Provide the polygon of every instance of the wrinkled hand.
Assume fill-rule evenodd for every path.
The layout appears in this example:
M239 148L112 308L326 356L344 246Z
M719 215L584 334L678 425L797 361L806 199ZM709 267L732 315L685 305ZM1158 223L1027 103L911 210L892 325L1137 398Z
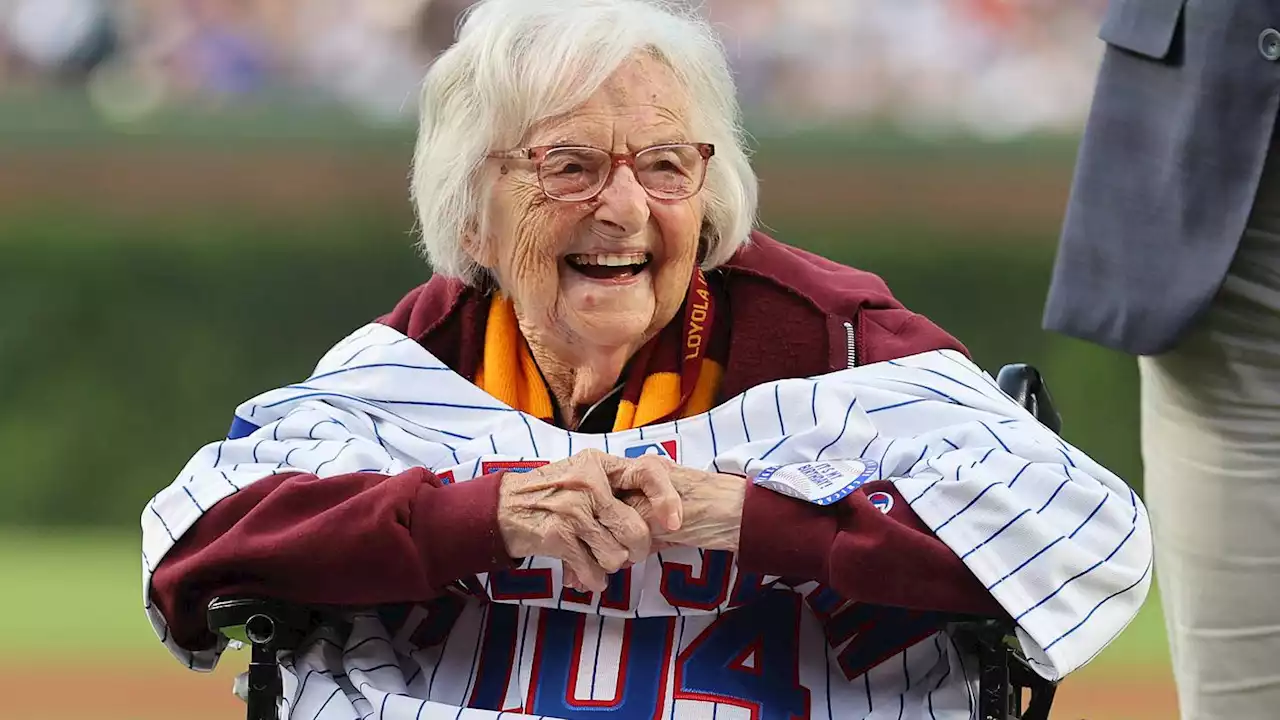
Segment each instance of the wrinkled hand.
M628 490L628 486L657 484L662 480L671 485L679 497L683 518L679 528L653 529L651 551L677 545L707 549L737 551L743 508L748 481L742 477L703 471L679 465L666 458L655 455L647 455L627 462L628 466L611 478L621 498L654 528L654 520L660 517L663 510L655 505L645 495Z
M604 591L608 575L629 563L638 563L650 554L651 530L670 532L679 529L682 517L680 498L665 475L651 472L638 473L628 468L630 461L595 450L585 450L566 459L525 473L508 473L502 477L497 520L508 554L513 557L546 556L562 559L565 571L564 585L582 590ZM645 511L655 524L649 524L635 509L615 496L616 492L644 499Z

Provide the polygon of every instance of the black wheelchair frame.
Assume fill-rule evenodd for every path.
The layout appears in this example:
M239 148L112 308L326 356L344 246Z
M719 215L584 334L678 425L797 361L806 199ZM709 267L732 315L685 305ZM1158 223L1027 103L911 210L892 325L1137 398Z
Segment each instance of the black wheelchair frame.
M248 720L272 720L278 716L278 706L283 690L277 659L277 652L296 649L313 630L323 625L340 623L344 608L290 604L264 598L246 597L213 598L207 609L207 626L215 633L243 636L251 647L246 703ZM1019 647L1011 620L959 618L949 629L958 646L977 656L979 663L978 720L1048 720L1057 684L1036 674ZM1028 364L1014 364L1003 367L997 377L998 386L1054 433L1060 433L1062 422L1040 373ZM1030 696L1024 707L1024 691Z

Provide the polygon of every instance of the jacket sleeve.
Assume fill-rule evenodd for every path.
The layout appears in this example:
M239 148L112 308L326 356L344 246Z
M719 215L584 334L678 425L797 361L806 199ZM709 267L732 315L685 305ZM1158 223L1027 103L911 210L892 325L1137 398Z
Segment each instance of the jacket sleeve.
M1012 617L1029 658L1040 673L1055 680L1086 663L1127 625L1143 602L1150 582L1152 543L1146 511L1136 494L1118 477L1049 431L998 389L992 379L957 352L940 351L854 369L809 381L789 381L778 388L778 415L790 427L784 435L761 437L716 458L720 469L758 479L765 468L842 464L836 485L857 490L828 505L783 496L759 485L750 488L744 505L738 560L743 570L820 581L850 600L939 611ZM773 471L769 479L819 476Z
M891 482L877 481L868 484L839 503L826 507L795 499L755 485L749 486L743 512L738 561L744 571L819 582L849 601L919 610L997 618L1007 614L953 551L922 522ZM888 494L889 500L873 506L870 498L877 493Z
M500 473L448 485L426 469L414 468L390 477L372 473L355 473L323 478L303 473L283 473L257 480L208 509L161 559L151 579L151 601L165 620L172 643L191 653L209 649L218 641L205 626L205 611L210 600L219 595L246 594L296 602L361 606L429 600L457 579L511 565L495 521Z

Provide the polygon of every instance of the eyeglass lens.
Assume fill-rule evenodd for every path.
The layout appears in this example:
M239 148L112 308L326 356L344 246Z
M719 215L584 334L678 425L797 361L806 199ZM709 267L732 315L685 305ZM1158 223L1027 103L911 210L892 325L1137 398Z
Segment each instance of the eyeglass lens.
M674 144L646 149L635 156L635 172L637 180L650 194L663 199L684 199L690 197L700 189L704 177L705 161L697 147ZM554 198L564 200L581 200L596 195L608 180L612 164L612 155L602 150L590 148L555 148L548 151L542 161L539 172L544 192Z

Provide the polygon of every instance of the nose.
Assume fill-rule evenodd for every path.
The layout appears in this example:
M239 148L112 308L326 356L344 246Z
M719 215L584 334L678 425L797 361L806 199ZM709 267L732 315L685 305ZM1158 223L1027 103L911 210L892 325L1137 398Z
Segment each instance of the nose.
M624 165L616 168L605 187L598 196L598 206L595 212L595 219L611 231L621 237L638 234L647 224L650 214L647 194L630 167Z

